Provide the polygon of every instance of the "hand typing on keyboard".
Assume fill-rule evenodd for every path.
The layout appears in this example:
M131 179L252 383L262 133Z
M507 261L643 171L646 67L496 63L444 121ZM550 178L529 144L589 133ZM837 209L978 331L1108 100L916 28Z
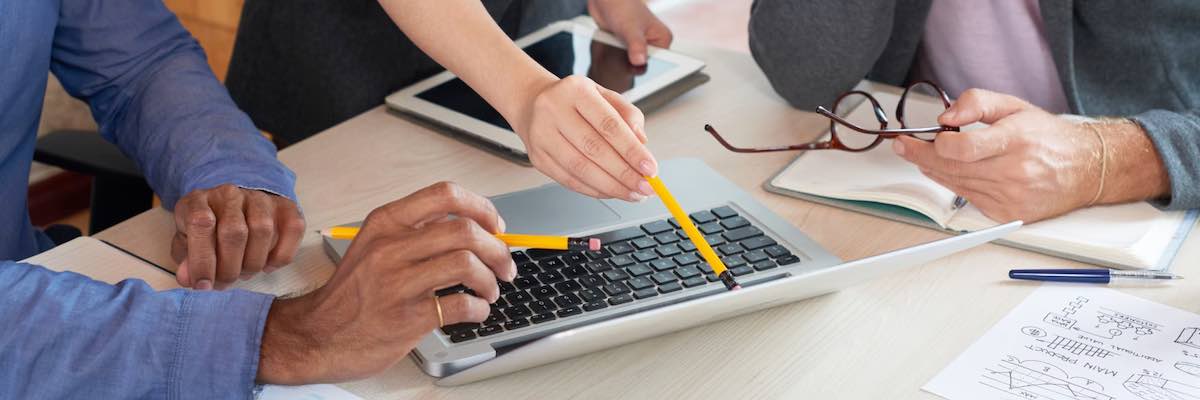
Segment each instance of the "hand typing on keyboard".
M332 277L323 287L312 293L298 298L276 301L272 304L263 333L258 381L263 383L294 384L339 381L361 378L380 372L399 361L441 322L447 324L484 321L489 315L489 305L502 297L496 281L512 281L518 273L507 246L492 234L503 231L504 223L489 200L449 183L439 183L372 211ZM452 286L470 289L446 294L435 300L435 291Z

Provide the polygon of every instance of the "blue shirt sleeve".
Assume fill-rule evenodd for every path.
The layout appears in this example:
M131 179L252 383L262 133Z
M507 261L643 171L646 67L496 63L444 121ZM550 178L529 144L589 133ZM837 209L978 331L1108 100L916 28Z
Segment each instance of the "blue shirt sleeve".
M272 301L270 296L241 290L200 292L181 289L157 292L139 280L125 280L114 286L72 272L56 272L28 264L0 262L0 328L0 394L0 398L97 398L220 399L251 398L258 364L263 327Z
M260 134L248 117L238 109L209 68L203 50L160 0L97 1L83 0L62 0L53 46L51 69L71 94L88 102L103 136L117 145L136 162L167 208L172 209L179 198L194 190L229 184L271 192L295 200L293 173L276 159L274 146Z

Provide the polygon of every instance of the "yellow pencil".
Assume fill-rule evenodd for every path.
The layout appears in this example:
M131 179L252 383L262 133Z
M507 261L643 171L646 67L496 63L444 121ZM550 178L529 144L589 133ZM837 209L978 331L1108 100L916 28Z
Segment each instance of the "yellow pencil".
M645 177L665 206L675 219L702 256L728 290L736 290L741 288L734 278L703 236L666 187L658 176Z
M602 244L598 238L575 238L563 236L553 236L499 233L494 235L509 246L515 247L558 250L599 251ZM321 234L338 240L352 240L358 234L360 229L356 227L338 226L322 231Z

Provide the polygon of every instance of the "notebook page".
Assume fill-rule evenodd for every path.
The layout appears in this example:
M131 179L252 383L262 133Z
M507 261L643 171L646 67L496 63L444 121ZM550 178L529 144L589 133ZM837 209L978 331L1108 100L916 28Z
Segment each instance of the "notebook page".
M917 167L898 156L892 151L890 141L886 141L870 151L859 153L831 150L809 151L803 154L772 181L772 185L794 191L820 196L840 199L878 202L905 207L926 215L936 223L944 227L955 211L953 205L954 193L922 175ZM864 102L850 112L845 118L861 126L878 126L868 103ZM889 114L893 114L900 97L890 93L872 93ZM929 107L909 108L910 112L917 109L940 113L944 106L931 100L914 97L908 100L929 102Z
M1154 267L1169 245L1176 231L1187 215L1184 211L1162 211L1145 202L1117 205L1099 206L1078 210L1056 218L1026 225L1005 239L1018 243L1074 254L1085 254L1089 257L1142 268ZM973 206L967 206L948 222L951 229L970 231L986 228L997 224Z

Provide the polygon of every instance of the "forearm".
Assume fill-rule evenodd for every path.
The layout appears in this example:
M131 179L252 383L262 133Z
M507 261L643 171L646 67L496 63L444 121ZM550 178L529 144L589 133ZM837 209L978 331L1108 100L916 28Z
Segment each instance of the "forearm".
M1104 186L1095 204L1116 204L1129 202L1161 199L1170 195L1171 186L1168 174L1162 160L1150 139L1140 126L1132 122L1123 121L1091 125L1097 130L1089 134L1102 136L1104 149L1100 156L1107 158L1102 163L1103 171L1101 171Z
M522 126L532 99L544 88L556 81L556 77L523 52L496 24L478 0L380 0L381 4L398 27L420 48L433 59L461 78L494 107L514 126Z
M0 373L0 398L250 398L256 372L261 329L272 299L268 296L242 291L218 292L196 292L180 290L156 292L140 281L125 281L113 286L73 273L55 273L37 266L8 262L0 264L0 327Z

